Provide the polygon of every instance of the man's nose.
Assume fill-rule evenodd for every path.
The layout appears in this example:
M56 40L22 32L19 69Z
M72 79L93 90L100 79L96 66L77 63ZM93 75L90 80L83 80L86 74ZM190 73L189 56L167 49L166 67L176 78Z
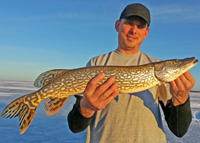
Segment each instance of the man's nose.
M137 34L138 27L136 26L138 25L132 25L129 31L130 34Z

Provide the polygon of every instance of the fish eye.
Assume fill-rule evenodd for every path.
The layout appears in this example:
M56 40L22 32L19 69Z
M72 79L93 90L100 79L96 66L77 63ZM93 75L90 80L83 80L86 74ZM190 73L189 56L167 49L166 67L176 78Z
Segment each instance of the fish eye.
M174 64L178 64L180 62L178 60L174 60Z

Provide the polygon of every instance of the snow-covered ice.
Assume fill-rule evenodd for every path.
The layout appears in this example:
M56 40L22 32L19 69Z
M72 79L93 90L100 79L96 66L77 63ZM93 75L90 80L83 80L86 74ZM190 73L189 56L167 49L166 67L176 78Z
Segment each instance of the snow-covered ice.
M171 133L168 128L165 121L164 122L164 117L163 119L163 123L165 128L165 132L167 137L168 143L199 143L200 141L200 93L190 93L190 97L192 113L192 122L187 133L182 138L178 138Z
M53 116L47 116L44 110L43 102L38 105L33 121L25 133L21 135L19 133L19 128L18 124L19 124L18 118L7 119L0 117L0 143L16 143L35 142L39 142L46 143L44 142L52 143L56 142L58 143L62 142L73 143L84 143L86 138L86 131L76 134L74 134L69 130L67 122L67 115L72 108L75 101L75 99L72 95L67 101L61 110ZM200 142L200 93L191 93L190 96L192 112L193 117L191 125L188 131L184 137L178 138L171 133L168 128L165 122L163 116L163 122L168 143L196 143ZM33 82L13 81L0 81L0 112L12 101L17 98L21 96L38 90L39 89L33 86Z

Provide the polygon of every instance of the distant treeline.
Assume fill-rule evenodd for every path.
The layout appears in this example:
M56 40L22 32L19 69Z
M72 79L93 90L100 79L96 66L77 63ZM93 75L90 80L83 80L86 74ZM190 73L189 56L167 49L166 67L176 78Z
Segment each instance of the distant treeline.
M200 91L194 91L192 90L189 92L200 93Z

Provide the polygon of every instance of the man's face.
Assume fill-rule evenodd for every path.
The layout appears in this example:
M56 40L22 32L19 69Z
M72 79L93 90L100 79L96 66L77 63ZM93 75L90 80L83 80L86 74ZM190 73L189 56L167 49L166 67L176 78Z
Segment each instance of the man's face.
M126 19L122 19L117 21L115 25L115 27L118 33L118 48L124 50L132 51L133 50L139 51L140 47L140 46L142 42L147 36L149 32L149 29L146 23L142 18L133 16Z

